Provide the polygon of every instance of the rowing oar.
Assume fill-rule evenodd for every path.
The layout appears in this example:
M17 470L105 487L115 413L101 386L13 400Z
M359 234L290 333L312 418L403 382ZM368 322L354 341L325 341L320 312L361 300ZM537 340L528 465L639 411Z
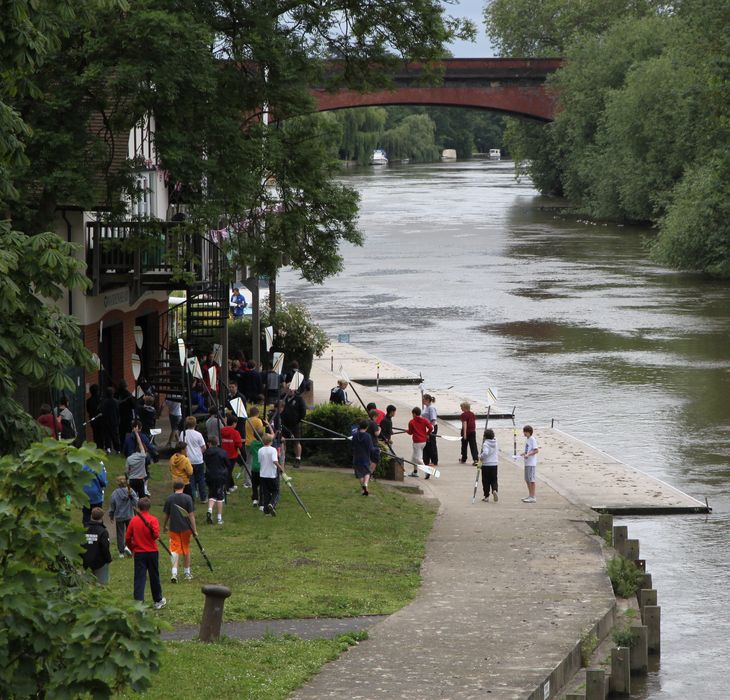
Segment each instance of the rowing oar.
M379 452L390 457L394 457L402 462L405 462L427 474L433 476L438 479L442 474L439 470L424 464L417 464L404 457L399 457L395 452L391 446L389 453L379 447L378 448ZM322 425L305 420L301 422L319 429L337 436L341 439L352 440L352 436L348 437L330 428L326 428Z
M472 499L471 503L474 504L475 502L477 492L478 488L480 472L481 468L482 468L480 463L475 470L477 470Z
M298 503L310 519L312 517L308 510L291 483L292 478L284 474L282 478L291 491Z
M460 437L447 435L438 434L438 432L434 437L443 439L447 441L459 441L463 438ZM393 433L407 433L407 429L397 428L393 428Z
M155 537L154 531L151 525L147 520L143 518L139 509L135 507L133 509L134 512L145 524L153 538L156 539L169 555L172 556L170 549L165 544L159 536Z
M213 567L211 562L208 557L206 552L201 543L196 532L191 526L191 530L194 538L207 565L211 572L213 571ZM188 522L192 526L189 512L179 505L173 503L179 512Z

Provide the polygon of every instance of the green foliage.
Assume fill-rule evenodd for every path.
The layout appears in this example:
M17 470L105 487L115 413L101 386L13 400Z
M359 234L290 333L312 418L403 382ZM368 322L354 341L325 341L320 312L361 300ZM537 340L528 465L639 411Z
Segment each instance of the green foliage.
M627 621L622 624L615 626L612 632L612 637L614 644L618 647L627 647L631 648L635 643L635 638L631 630L631 626Z
M362 420L368 418L365 412L360 406L331 403L325 403L317 406L308 413L306 420L345 436L350 436L353 428ZM305 442L308 463L345 467L352 467L352 452L349 442L332 441L322 442ZM304 423L303 437L335 437L332 433Z
M108 591L78 572L84 530L70 519L66 503L78 507L88 500L82 489L90 475L81 470L84 463L98 469L102 453L88 448L75 449L64 441L47 439L26 450L19 458L7 456L0 460L0 582L0 605L3 633L0 637L0 687L12 690L12 698L56 697L69 699L91 694L96 698L110 698L112 693L126 686L136 690L144 690L156 668L159 643L157 625L141 605L114 603Z
M637 567L635 563L621 556L615 556L607 563L607 572L612 584L613 589L615 594L624 599L636 594L643 580L643 572Z
M430 162L438 160L443 149L455 149L459 158L470 158L474 151L486 152L491 148L501 147L504 124L501 116L465 108L425 106L388 106L339 110L333 114L343 128L339 150L341 158L357 161L362 164L368 163L376 146L384 148L390 160L408 159L414 162Z
M286 365L294 360L300 362L300 368L308 368L304 375L307 376L314 356L320 356L324 351L329 341L324 331L315 323L303 305L294 303L284 303L279 300L277 304L277 310L272 318L268 310L262 310L261 319L261 328L272 324L274 328L274 337L273 350L284 353ZM229 322L229 347L232 353L239 350L249 356L252 341L251 336L251 320L249 316L242 319ZM265 346L262 340L262 357L266 357ZM208 352L211 348L198 348L202 352Z
M0 317L0 401L4 407L0 421L0 442L3 452L17 454L40 435L33 419L21 411L13 398L18 380L22 379L33 385L45 385L71 392L76 388L64 371L68 368L81 365L91 368L89 353L85 349L77 321L61 312L53 302L62 298L65 289L86 288L88 281L84 274L84 263L73 256L77 249L50 232L29 237L10 228L6 222L0 222L0 306L4 310Z
M649 222L659 229L652 251L658 260L676 267L724 277L730 276L730 236L727 212L727 155L730 144L730 60L730 5L709 0L687 0L670 11L654 0L573 3L568 0L495 0L485 12L494 43L509 55L564 55L565 65L550 82L560 101L554 123L542 127L513 120L508 129L508 146L543 193L564 195L586 214L597 218Z
M598 645L598 639L596 633L592 632L585 632L581 637L580 645L581 655L581 663L582 667L588 667L590 664L591 658Z
M190 698L214 697L223 698L255 698L259 700L283 700L321 669L322 664L333 660L352 646L367 638L367 632L355 632L328 639L304 640L289 634L278 637L268 635L262 639L241 641L223 638L217 643L185 642L166 642L161 659L161 668L149 690L143 694L124 693L119 700L177 700L179 696L180 668L206 669L204 673L193 673L186 679L185 695Z

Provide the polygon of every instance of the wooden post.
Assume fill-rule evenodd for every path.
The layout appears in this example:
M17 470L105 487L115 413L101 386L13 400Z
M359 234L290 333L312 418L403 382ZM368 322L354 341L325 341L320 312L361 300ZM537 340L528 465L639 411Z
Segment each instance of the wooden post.
M643 621L647 628L647 641L648 651L653 654L659 655L661 646L660 639L660 627L661 607L657 605L646 604L643 610Z
M598 519L598 532L600 536L604 537L608 533L612 533L613 527L613 515L609 514L599 514Z
M611 650L611 665L610 688L611 692L615 694L629 695L631 691L630 686L630 647L618 647Z
M631 625L632 639L630 658L631 673L639 673L646 674L648 669L648 631L646 626L642 625Z
M640 586L641 589L653 589L652 580L652 575L649 573L644 573L643 580Z
M623 556L632 562L636 562L639 558L640 544L638 539L627 539L625 543L624 548Z
M199 636L200 641L207 642L216 641L220 635L225 599L231 595L231 591L228 587L221 585L204 585L201 589L206 598L200 627Z
M658 604L657 595L657 591L653 589L641 589L638 593L638 599L641 615L642 623L646 624L644 618L644 608L648 605L655 606Z
M586 700L586 696L584 694L575 692L577 693L569 693L565 695L565 700Z
M587 669L586 674L586 693L585 700L605 700L605 673L603 669Z
M613 531L613 544L614 548L622 557L624 554L626 542L628 539L628 526L614 526Z

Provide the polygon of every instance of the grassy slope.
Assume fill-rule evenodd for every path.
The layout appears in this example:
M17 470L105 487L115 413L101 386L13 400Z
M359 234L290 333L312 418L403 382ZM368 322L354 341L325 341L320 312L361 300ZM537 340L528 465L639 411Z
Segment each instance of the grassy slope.
M169 558L161 551L160 561L163 589L169 605L157 615L171 624L199 623L203 600L199 585L206 583L223 583L234 591L226 603L225 618L229 620L380 614L393 612L413 599L420 584L420 568L426 538L433 522L434 508L375 484L368 499L361 496L358 483L352 475L303 469L292 472L296 489L312 514L310 521L284 486L277 518L267 517L250 505L250 491L242 488L228 499L222 527L204 525L205 507L196 504L201 539L215 567L213 574L206 568L193 543L193 582L169 583ZM132 597L132 561L115 559L112 563L110 588L120 597ZM161 505L169 491L166 462L152 467L153 513L161 518ZM114 460L107 466L111 477L121 472L121 462Z

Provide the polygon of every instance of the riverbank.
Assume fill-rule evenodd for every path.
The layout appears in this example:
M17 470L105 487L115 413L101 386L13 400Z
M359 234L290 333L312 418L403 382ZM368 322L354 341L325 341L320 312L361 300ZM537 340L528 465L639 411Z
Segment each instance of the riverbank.
M605 569L602 540L594 535L586 523L591 511L573 504L540 481L537 504L525 504L520 500L526 494L521 468L500 453L499 502L481 502L481 488L476 503L471 503L476 469L458 463L458 443L440 441L440 479L417 480L425 495L439 500L439 511L430 535L421 572L423 582L415 601L371 628L368 639L329 665L292 697L299 699L330 698L473 698L488 694L493 698L551 697L575 670L576 649L586 631L600 625L604 630L613 614L615 599ZM312 368L316 402L326 401L336 377L319 363ZM396 425L406 424L413 398L396 399L390 392L387 399L397 406ZM383 395L368 387L355 387L364 401L382 404ZM409 456L408 435L395 437L396 452ZM456 435L457 431L445 422L440 427L441 434Z

